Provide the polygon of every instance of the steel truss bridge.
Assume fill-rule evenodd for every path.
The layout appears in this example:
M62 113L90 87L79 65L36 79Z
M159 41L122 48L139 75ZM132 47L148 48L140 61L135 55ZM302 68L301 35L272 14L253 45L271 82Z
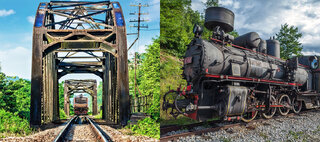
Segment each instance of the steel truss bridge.
M48 123L59 120L59 107L58 82L60 78L68 74L75 73L90 73L99 76L103 82L102 108L103 114L102 116L104 120L111 122L117 125L126 125L129 118L130 112L128 73L127 44L125 22L120 4L116 2L105 1L97 2L52 1L47 3L40 3L36 13L33 31L32 66L31 91L30 124L34 126Z
M65 114L69 116L70 114L70 102L69 100L71 95L77 93L86 93L92 96L92 115L94 115L98 114L97 107L97 81L92 79L80 80L75 80L71 79L69 80L65 80L64 85L64 110Z

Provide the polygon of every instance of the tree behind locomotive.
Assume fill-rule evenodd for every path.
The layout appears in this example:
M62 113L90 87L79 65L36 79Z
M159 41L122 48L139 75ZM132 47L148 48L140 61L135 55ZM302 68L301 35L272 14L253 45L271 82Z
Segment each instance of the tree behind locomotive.
M81 95L77 95L74 99L74 111L75 115L86 115L88 111L88 98L83 96L82 93Z

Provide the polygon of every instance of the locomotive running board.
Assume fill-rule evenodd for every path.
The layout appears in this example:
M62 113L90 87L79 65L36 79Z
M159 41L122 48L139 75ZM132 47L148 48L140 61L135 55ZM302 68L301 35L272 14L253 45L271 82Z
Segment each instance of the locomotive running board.
M273 80L262 79L254 78L250 78L240 77L224 75L219 75L205 74L205 77L209 77L214 78L221 79L221 81L223 81L227 80L228 81L233 80L237 81L240 80L248 82L259 83L273 84L289 86L302 86L302 84L293 83L277 81Z

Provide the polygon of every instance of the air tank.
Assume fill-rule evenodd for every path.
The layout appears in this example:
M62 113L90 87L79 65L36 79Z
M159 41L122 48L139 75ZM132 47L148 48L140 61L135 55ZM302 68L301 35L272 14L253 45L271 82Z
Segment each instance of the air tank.
M231 10L221 7L210 7L206 9L205 16L205 21L204 26L208 29L212 31L216 26L220 26L224 31L225 32L229 32L233 31L234 25L234 14Z
M267 45L266 40L261 39L259 44L258 51L258 52L265 53L266 55L267 51Z
M266 40L267 44L267 54L275 57L280 58L280 43L279 41L274 39L275 38L271 39L271 38L268 40Z
M256 50L259 46L261 39L259 35L257 34L259 33L254 32L251 32L247 33L236 38L234 40L233 44L244 47L250 49Z

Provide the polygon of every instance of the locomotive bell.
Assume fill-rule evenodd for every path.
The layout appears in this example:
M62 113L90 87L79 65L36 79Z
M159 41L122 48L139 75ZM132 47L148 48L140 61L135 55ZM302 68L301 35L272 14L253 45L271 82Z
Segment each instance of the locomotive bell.
M206 9L205 16L205 21L204 26L208 29L212 31L213 31L215 27L220 26L221 30L222 28L225 33L233 31L234 27L234 14L231 10L221 7L210 7Z

